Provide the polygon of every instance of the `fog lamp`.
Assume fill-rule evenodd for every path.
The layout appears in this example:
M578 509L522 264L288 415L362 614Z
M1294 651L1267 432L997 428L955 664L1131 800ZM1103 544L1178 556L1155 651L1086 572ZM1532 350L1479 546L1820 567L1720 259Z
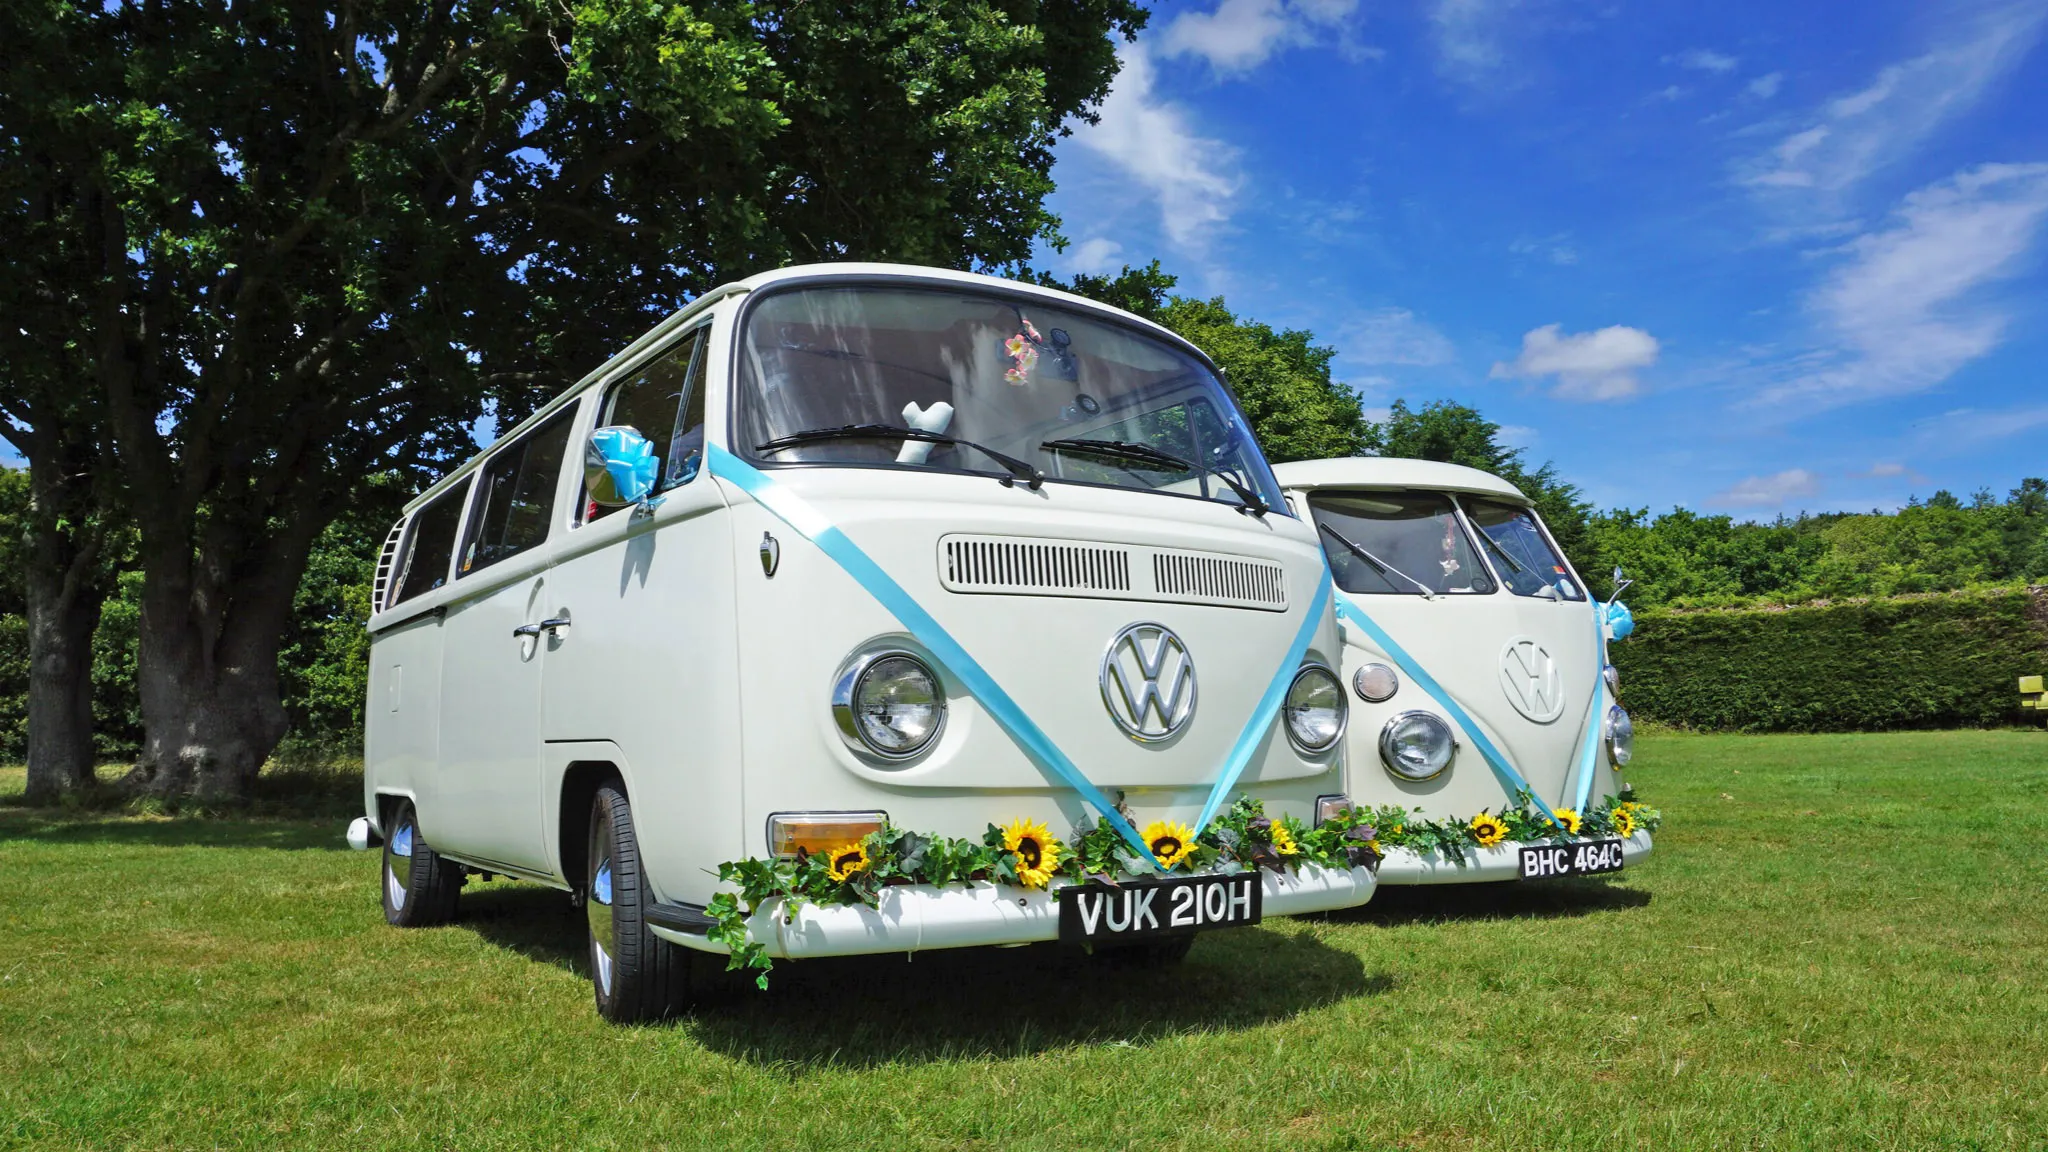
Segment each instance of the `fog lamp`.
M1398 692L1400 685L1399 675L1391 666L1381 663L1367 663L1354 672L1353 687L1359 697L1374 704L1388 700Z

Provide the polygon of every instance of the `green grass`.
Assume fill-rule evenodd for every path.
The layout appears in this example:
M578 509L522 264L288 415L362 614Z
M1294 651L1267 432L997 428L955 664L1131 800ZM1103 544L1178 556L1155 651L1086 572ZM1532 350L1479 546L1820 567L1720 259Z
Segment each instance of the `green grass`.
M375 856L340 850L340 822L0 812L0 1145L863 1148L991 1146L1010 1149L2039 1148L2048 1142L2048 733L1999 731L1791 737L1654 736L1641 741L1639 787L1668 814L1654 859L1619 881L1383 892L1366 910L1203 936L1184 968L1167 975L1119 974L1048 947L780 965L772 993L733 992L675 1026L622 1030L600 1024L590 1007L579 920L557 893L501 882L469 888L459 926L407 933L384 927L377 908Z

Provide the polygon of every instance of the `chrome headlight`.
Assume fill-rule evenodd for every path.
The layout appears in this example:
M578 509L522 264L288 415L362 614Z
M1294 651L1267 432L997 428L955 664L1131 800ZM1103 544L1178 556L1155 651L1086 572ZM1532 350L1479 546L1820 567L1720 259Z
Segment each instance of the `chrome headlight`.
M1399 778L1415 781L1431 779L1448 768L1455 748L1455 741L1448 722L1430 712L1410 711L1394 716L1383 728L1379 742L1381 757L1388 770Z
M920 658L904 651L889 651L863 656L844 670L834 686L833 713L844 740L857 750L890 759L906 759L929 747L943 727L946 714L945 698L938 678Z
M1310 664L1300 670L1288 689L1283 709L1289 737L1301 751L1320 754L1332 747L1342 735L1346 723L1348 706L1339 680L1331 670L1321 665Z
M1608 710L1605 727L1609 759L1615 768L1627 767L1632 757L1633 731L1631 719L1625 710L1616 704Z
M1393 667L1380 663L1369 663L1358 668L1353 677L1353 686L1360 698L1373 703L1384 702L1396 694L1400 686L1400 677Z
M1612 697L1618 699L1619 695L1619 676L1617 668L1613 664L1608 664L1603 667L1602 674L1603 681L1608 691Z

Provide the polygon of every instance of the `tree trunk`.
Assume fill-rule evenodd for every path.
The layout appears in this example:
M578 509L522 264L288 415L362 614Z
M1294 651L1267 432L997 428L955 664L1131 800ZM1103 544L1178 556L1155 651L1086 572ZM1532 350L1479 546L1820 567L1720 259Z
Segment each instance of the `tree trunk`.
M92 735L92 640L108 590L104 581L88 578L67 589L63 574L45 571L42 564L31 561L25 582L30 659L27 798L31 805L47 805L92 783L95 756Z
M132 793L174 801L190 799L204 805L234 805L245 801L263 764L288 730L288 717L282 702L276 657L308 546L302 527L260 549L265 559L244 574L228 575L234 566L208 564L209 549L202 543L195 565L187 538L172 537L168 547L144 548L144 582L137 654L137 681L146 734L141 759L123 782Z

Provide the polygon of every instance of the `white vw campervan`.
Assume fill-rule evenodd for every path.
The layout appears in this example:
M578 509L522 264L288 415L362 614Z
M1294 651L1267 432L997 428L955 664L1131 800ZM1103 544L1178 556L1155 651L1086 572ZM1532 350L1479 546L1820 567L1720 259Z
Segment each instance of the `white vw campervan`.
M1347 744L1352 797L1373 814L1385 855L1378 878L1386 884L1435 884L1614 872L1648 855L1659 813L1635 800L1622 776L1632 757L1633 732L1606 646L1633 628L1625 608L1594 599L1525 496L1509 482L1480 470L1431 461L1361 457L1286 463L1274 469L1292 505L1317 531L1335 578L1346 685L1355 696Z
M384 847L384 910L398 926L446 921L467 873L496 873L566 889L588 909L591 970L599 1010L613 1020L662 1015L686 1001L694 953L797 958L1060 939L1165 960L1184 954L1192 931L1365 902L1374 887L1367 857L1339 852L1342 768L1346 707L1328 577L1314 527L1293 515L1216 368L1187 342L1136 317L1036 286L934 269L855 264L784 269L707 292L413 501L384 548L375 589L365 804L351 841Z

